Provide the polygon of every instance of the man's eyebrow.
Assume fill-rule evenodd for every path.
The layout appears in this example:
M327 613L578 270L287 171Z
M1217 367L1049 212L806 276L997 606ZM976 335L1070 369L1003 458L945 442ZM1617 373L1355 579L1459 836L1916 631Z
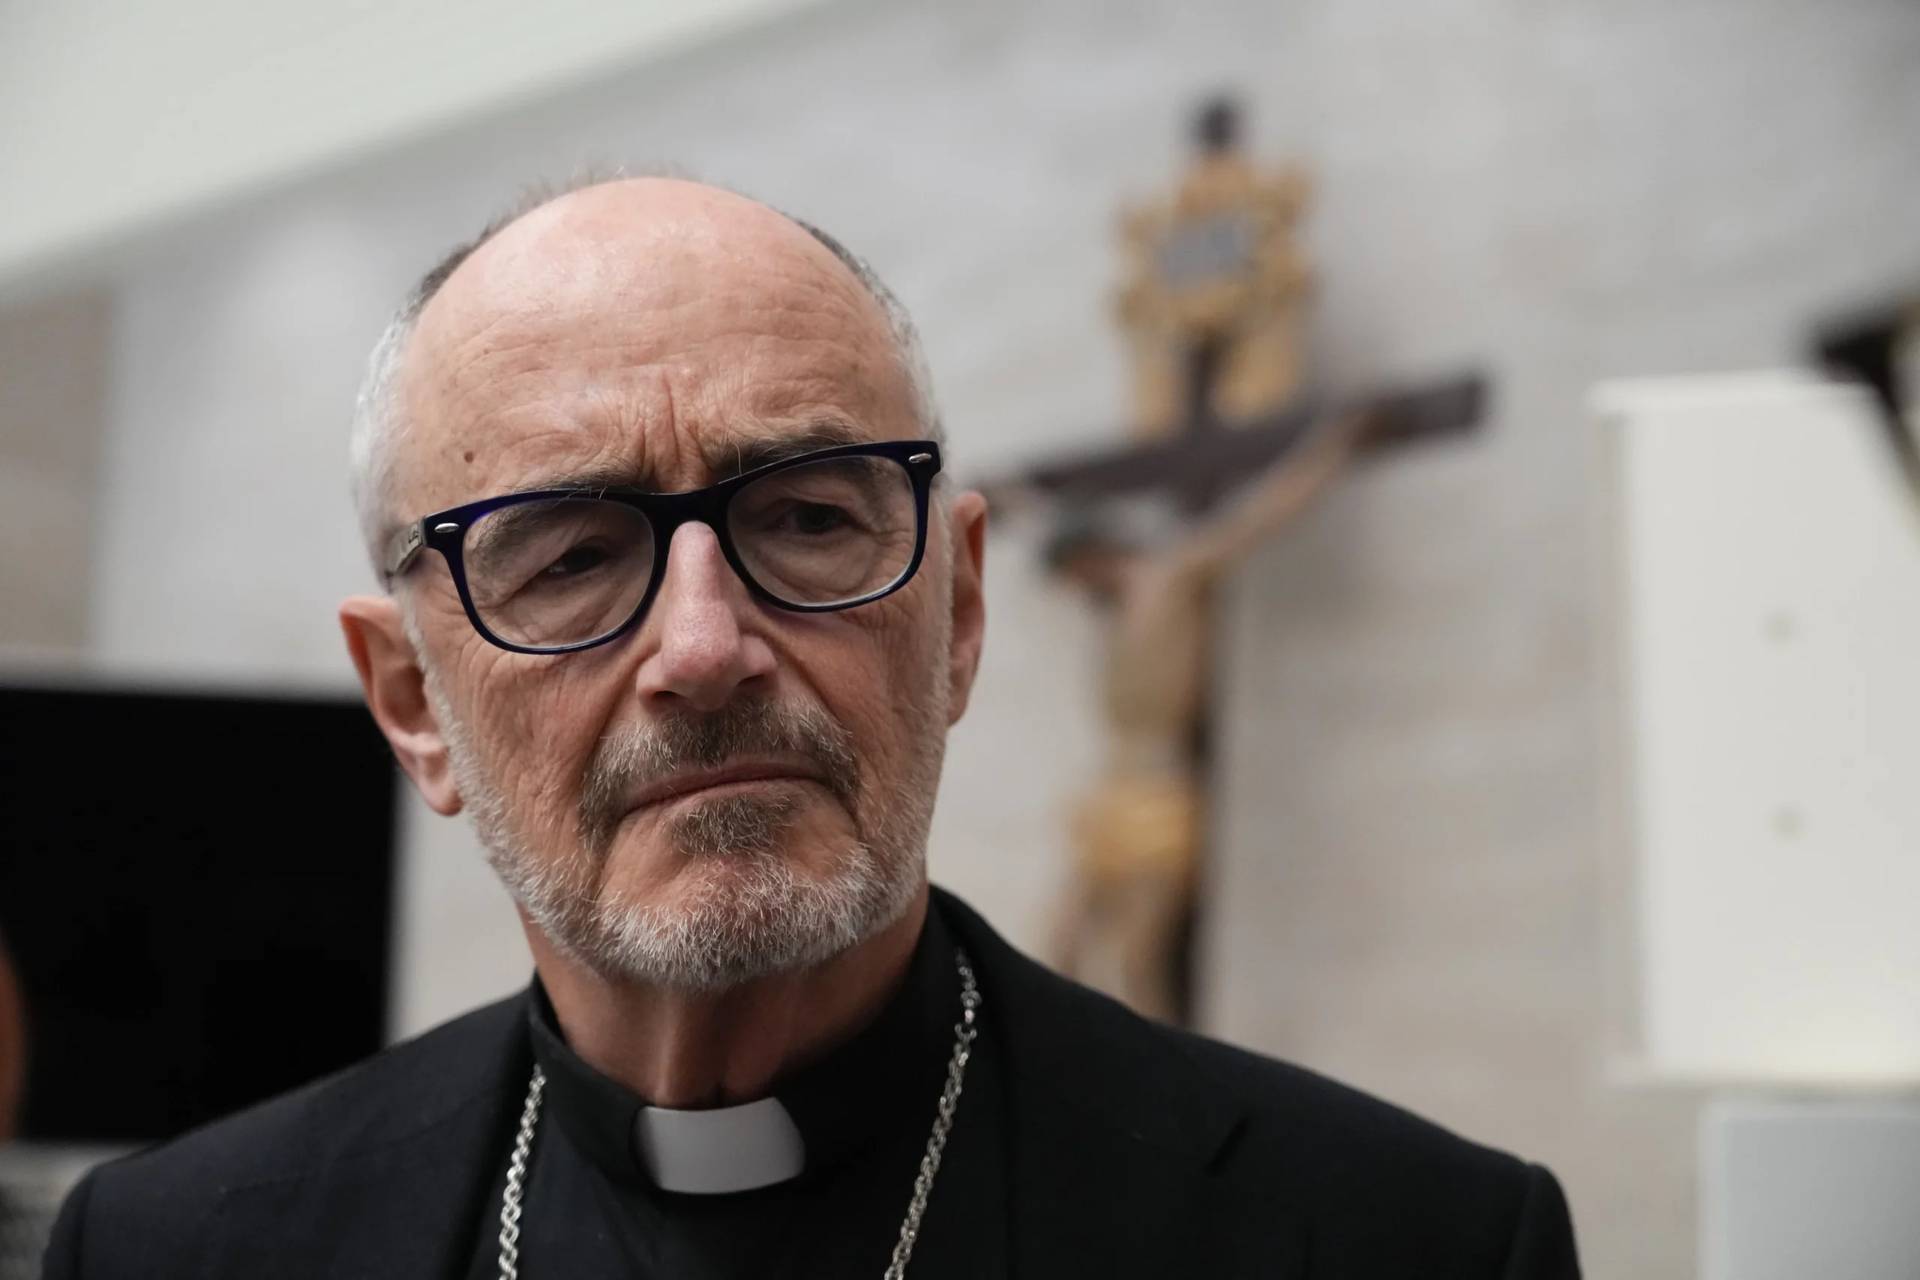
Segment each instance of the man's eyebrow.
M525 505L504 508L478 524L479 535L471 538L463 550L469 562L483 565L488 558L507 554L526 539L537 514L532 507Z
M657 488L649 473L627 465L611 464L563 472L552 473L532 480L515 489L513 493L527 493L547 491L598 492L617 489L651 491Z
M807 422L797 429L769 431L763 434L743 434L710 442L702 448L710 484L815 450L850 444L872 443L870 435L842 418L823 418ZM656 477L645 469L618 463L544 475L524 484L514 492L560 490L582 492L617 490L659 492L663 490Z
M705 452L709 472L715 482L816 450L839 446L873 442L868 434L844 419L824 418L809 422L797 429L717 441Z

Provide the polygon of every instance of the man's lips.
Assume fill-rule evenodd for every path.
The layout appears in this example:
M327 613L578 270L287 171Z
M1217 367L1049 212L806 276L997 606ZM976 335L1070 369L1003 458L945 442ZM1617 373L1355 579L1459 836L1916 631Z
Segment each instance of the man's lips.
M685 771L657 780L636 792L628 804L629 812L683 798L704 791L723 786L764 781L824 784L822 778L815 770L794 762L739 762L717 768Z

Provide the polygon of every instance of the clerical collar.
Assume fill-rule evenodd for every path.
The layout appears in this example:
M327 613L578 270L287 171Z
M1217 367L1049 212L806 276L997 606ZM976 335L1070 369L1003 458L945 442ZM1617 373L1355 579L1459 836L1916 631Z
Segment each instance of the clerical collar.
M534 1056L547 1077L544 1104L569 1140L611 1179L694 1195L749 1191L795 1178L820 1176L857 1154L890 1128L922 1126L928 1098L938 1095L957 1008L957 980L951 961L953 943L932 902L903 983L872 1022L843 1044L778 1083L772 1096L740 1106L699 1110L660 1109L586 1063L566 1044L546 992L536 976L528 995L528 1020Z

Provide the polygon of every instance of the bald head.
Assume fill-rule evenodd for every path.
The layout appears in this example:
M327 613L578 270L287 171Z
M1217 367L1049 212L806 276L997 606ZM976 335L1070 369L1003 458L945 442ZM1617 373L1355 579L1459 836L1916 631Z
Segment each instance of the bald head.
M352 444L354 495L370 556L380 572L381 546L394 529L416 516L479 451L528 436L549 437L566 429L569 410L627 416L636 429L669 413L674 387L696 387L711 400L764 365L782 374L767 410L776 414L809 398L806 352L816 348L823 358L812 380L865 378L886 398L886 384L894 382L906 397L908 434L939 436L939 426L917 337L906 311L868 266L825 232L736 193L680 179L640 178L595 183L531 200L446 256L411 292L376 346L358 402Z

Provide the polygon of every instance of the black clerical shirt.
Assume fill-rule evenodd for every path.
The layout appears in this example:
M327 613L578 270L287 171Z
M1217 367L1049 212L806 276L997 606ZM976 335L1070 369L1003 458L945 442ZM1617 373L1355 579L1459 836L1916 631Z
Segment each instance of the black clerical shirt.
M873 1022L848 1041L779 1084L775 1094L800 1130L805 1150L804 1170L793 1180L732 1194L681 1194L661 1190L646 1173L633 1139L643 1099L588 1065L567 1046L537 979L526 997L528 1034L547 1081L524 1200L519 1244L521 1273L528 1277L671 1277L675 1280L731 1280L735 1277L882 1276L891 1258L933 1124L961 1009L952 933L932 904L904 981ZM917 1280L1006 1273L1005 1117L993 993L983 988L978 1037L967 1068L964 1089L908 1272ZM513 1133L499 1134L498 1166L469 1276L485 1280L499 1275L499 1210Z

